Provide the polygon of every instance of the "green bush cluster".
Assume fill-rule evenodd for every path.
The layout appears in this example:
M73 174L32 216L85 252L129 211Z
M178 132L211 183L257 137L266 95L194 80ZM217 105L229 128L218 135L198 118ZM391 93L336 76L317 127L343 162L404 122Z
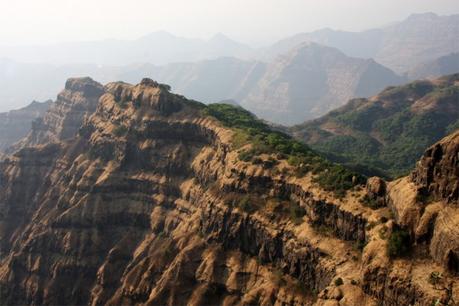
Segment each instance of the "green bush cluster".
M302 223L303 221L303 219L302 219L306 214L306 213L305 209L300 206L296 203L294 202L290 202L290 209L289 207L290 213L290 219L292 220L294 224L298 225Z
M388 253L391 258L405 256L409 254L411 247L411 241L409 233L405 230L397 227L394 227L388 241Z
M381 204L377 199L371 198L366 194L360 199L360 203L364 206L368 207L372 209L377 209L383 206Z
M334 282L335 286L338 286L336 287L343 285L344 283L342 278L340 277L338 277Z
M255 158L261 154L277 154L279 158L287 159L288 163L296 168L295 174L300 177L311 171L315 174L318 174L316 181L320 186L327 190L335 192L342 196L346 191L354 186L366 182L364 177L342 166L332 163L320 156L306 145L279 131L275 131L262 121L257 119L254 115L240 107L226 104L212 104L203 109L204 115L214 117L228 127L236 130L233 140L233 147L237 149L248 143L252 144L250 149L244 149L239 152L238 157L241 161L260 163L260 160ZM271 167L275 164L268 162L265 167Z
M250 197L248 196L244 196L240 201L237 206L244 211L250 213L254 211L255 211L255 209L250 200Z
M128 132L128 128L124 125L119 125L118 127L117 125L113 131L114 135L118 137L124 136Z
M459 128L459 120L454 112L444 111L441 107L437 110L421 111L413 112L410 102L422 98L426 100L433 99L439 104L456 102L459 95L459 87L447 85L435 86L425 81L420 81L403 86L386 89L379 96L382 101L387 100L391 102L389 107L382 107L383 103L368 103L368 106L346 107L339 111L332 112L328 116L330 121L352 131L351 135L322 135L320 141L311 146L332 160L343 164L352 169L368 175L376 175L391 179L408 174L427 147ZM306 126L303 131L301 126L294 129L297 133L303 132L308 135L317 134L320 128L310 126Z

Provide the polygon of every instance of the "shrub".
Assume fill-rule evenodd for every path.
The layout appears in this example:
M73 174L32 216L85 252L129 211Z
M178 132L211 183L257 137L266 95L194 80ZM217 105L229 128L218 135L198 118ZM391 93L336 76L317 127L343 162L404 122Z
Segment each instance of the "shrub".
M360 202L363 206L368 207L374 210L378 209L383 206L380 201L376 200L378 199L371 198L366 194L361 200L360 198Z
M128 128L127 127L123 125L120 125L116 127L115 128L113 131L114 135L118 137L124 136L128 131Z
M245 196L241 198L237 206L242 210L245 212L250 213L254 212L256 209L257 208L253 205L249 195L245 195Z
M295 175L301 177L310 171L319 175L316 182L324 189L335 192L338 196L345 196L345 191L365 181L364 177L353 172L342 166L331 163L311 150L308 146L279 131L274 131L266 124L258 119L249 112L240 107L224 104L211 104L203 109L203 114L207 116L212 116L221 122L226 126L235 129L236 131L233 137L233 147L238 148L248 143L252 144L252 149L239 152L238 158L242 161L248 162L253 160L254 157L261 154L277 154L287 159L289 164L296 168ZM274 161L263 165L267 168L274 167Z
M246 162L247 162L251 161L254 156L254 152L251 150L242 150L238 155L239 160Z
M272 274L272 279L271 279L276 286L280 286L285 285L285 280L284 280L282 271L279 269L274 269L273 273Z
M441 281L443 277L441 272L433 271L435 272L431 272L429 276L429 280L428 280L430 284L435 285L436 285Z
M266 160L262 162L264 168L266 169L270 169L274 167L278 162L274 159L271 157Z
M395 226L389 238L388 245L388 253L390 257L398 257L407 255L410 251L411 241L409 233L406 230L396 227Z
M115 157L115 152L113 144L106 144L104 145L94 145L89 148L86 154L87 154L88 158L92 159L96 159L100 158L101 160L106 162L114 159Z
M365 247L367 243L365 240L359 240L354 243L354 248L359 251L362 252Z
M303 222L302 218L305 216L306 212L304 208L300 207L297 203L293 202L290 202L290 219L297 225L301 224Z

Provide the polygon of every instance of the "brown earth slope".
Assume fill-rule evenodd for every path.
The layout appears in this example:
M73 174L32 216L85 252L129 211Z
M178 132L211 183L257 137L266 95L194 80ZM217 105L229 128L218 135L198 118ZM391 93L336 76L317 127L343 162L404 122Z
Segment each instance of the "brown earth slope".
M458 253L454 247L443 256L437 245L454 235L454 214L438 215L432 233L421 240L414 240L410 257L389 257L386 248L400 226L407 232L413 224L422 222L433 208L411 218L402 218L403 211L417 211L426 204L419 204L418 181L409 178L389 184L377 179L368 180L367 192L358 185L339 198L332 192L324 190L314 179L317 174L294 175L295 169L279 154L262 154L257 163L243 161L235 145L237 133L203 111L205 106L170 93L167 86L145 79L140 84L112 83L105 86L95 111L81 123L81 127L72 139L51 137L51 142L22 148L0 164L0 299L3 304L85 305L347 305L430 305L436 301L452 304L459 299L458 277L455 264ZM86 105L93 99L92 91L100 86L85 79L75 79L67 89L70 105ZM450 187L427 188L443 173L437 169L435 179L423 183L422 195L436 194L436 206L457 209L457 198L445 198L432 190L449 190ZM457 166L457 136L453 136L439 146L455 144L436 160L435 165ZM383 206L375 210L362 204L376 198ZM67 122L74 127L75 120L59 119L63 131ZM424 168L420 167L415 177L423 177ZM61 112L64 117L73 113ZM57 114L55 108L48 114ZM404 192L403 201L397 201Z

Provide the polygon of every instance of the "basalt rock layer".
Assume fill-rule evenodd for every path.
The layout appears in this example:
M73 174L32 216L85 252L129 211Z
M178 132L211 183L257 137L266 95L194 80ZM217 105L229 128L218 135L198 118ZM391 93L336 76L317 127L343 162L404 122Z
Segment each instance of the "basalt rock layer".
M137 85L110 83L102 88L85 79L77 79L66 90L68 97L99 97L95 110L83 118L76 132L72 112L62 112L57 124L62 132L69 123L73 137L51 137L52 141L22 148L0 163L0 299L3 304L84 305L375 305L430 304L437 301L450 303L459 299L457 280L448 266L442 267L436 256L414 260L389 257L386 252L387 238L397 225L390 212L392 206L373 209L363 204L362 199L367 192L359 184L339 197L321 187L315 179L316 174L295 175L295 169L280 155L261 154L259 163L243 161L234 145L235 132L204 112L206 106L170 93L168 87L147 79ZM438 290L428 280L431 269L441 272L441 282L449 285ZM390 197L391 187L389 183L378 195ZM437 230L433 236L445 239L444 233ZM277 161L272 167L265 166L273 157Z

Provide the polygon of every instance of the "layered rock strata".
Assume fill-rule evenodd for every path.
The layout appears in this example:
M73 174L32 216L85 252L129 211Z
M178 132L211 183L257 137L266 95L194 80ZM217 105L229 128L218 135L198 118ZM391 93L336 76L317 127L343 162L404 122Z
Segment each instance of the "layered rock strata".
M28 145L0 163L0 299L4 304L177 305L377 305L429 304L438 300L448 303L458 298L457 278L433 256L421 260L391 259L386 252L387 238L399 217L392 218L390 212L396 204L374 210L362 204L361 199L368 192L359 186L340 198L322 189L315 181L312 172L298 178L289 164L281 158L273 168L240 160L233 144L234 131L202 113L203 105L170 93L167 86L145 79L139 84L111 83L102 88L86 79L75 79L66 90L68 95L95 98L100 95L96 108L90 116L81 116L81 127L74 129L76 121L63 118L54 120L61 129L48 142L35 146ZM443 274L442 282L454 285L437 291L428 281L428 271L438 268ZM298 206L304 213L291 216ZM73 117L72 112L62 112L63 116ZM387 198L394 190L389 183ZM444 240L444 232L433 234ZM62 131L70 131L73 136L69 138ZM388 198L388 203L395 203L396 199Z

